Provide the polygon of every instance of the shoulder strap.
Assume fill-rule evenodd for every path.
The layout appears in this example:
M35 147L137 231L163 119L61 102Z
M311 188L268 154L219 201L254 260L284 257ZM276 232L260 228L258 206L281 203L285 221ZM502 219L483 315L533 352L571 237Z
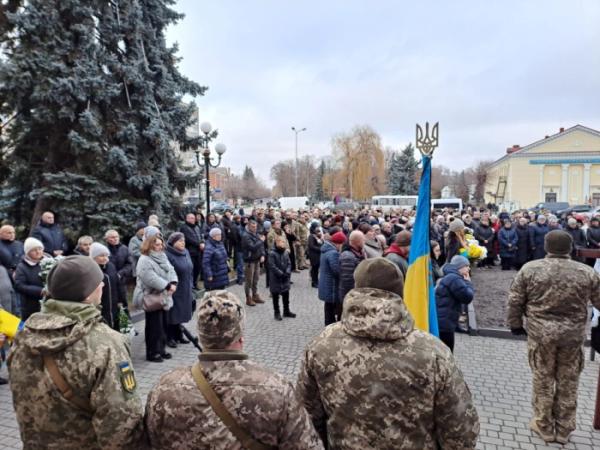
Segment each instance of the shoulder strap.
M45 367L53 382L67 401L90 414L92 413L92 409L88 401L76 396L70 386L60 372L53 357L49 355L43 355L43 359Z
M239 425L220 400L204 376L198 362L191 369L192 375L199 389L205 398L209 403L213 410L230 431L247 450L270 450L278 448L263 444L255 439L243 428Z

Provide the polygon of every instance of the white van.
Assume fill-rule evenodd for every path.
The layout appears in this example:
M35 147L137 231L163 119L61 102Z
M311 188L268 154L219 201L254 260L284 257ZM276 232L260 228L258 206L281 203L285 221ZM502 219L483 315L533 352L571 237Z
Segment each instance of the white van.
M306 209L309 205L309 200L307 196L301 196L297 197L282 197L278 200L281 210L296 209L294 210L302 209Z
M442 210L445 208L451 208L455 211L461 212L463 208L463 203L461 199L457 198L450 198L446 199L431 199L431 210Z
M415 209L418 203L418 196L414 195L377 195L372 197L371 206L372 209L379 209L383 212L389 212L396 209L412 210Z

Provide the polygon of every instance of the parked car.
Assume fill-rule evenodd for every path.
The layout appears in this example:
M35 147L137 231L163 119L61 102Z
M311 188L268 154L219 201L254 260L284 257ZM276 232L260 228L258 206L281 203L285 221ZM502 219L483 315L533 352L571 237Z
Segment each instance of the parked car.
M216 201L211 201L210 206L210 211L216 213L221 214L225 212L227 210L233 210L233 208L228 204L224 202Z
M584 213L588 212L592 209L591 205L576 205L562 210L558 210L557 213L558 216L562 217L575 213Z
M588 216L590 218L597 216L600 216L600 206L595 206L588 211L583 213L584 214Z
M548 211L553 214L558 214L558 211L567 209L569 206L568 202L540 202L529 210L538 213L544 211Z

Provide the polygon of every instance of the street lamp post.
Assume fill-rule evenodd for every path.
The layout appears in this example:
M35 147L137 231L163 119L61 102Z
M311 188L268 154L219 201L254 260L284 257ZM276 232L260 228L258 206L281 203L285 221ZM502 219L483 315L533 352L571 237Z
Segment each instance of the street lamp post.
M210 180L209 175L210 167L217 168L221 162L222 156L226 151L226 146L221 143L215 144L215 150L218 156L218 161L215 163L212 162L211 153L209 146L209 142L210 140L209 135L212 130L211 124L207 122L201 123L200 130L204 133L204 137L201 140L200 146L202 150L203 162L205 168L206 188L206 217L210 212ZM201 157L201 152L199 148L196 152L196 159L199 167L202 167ZM199 196L200 198L201 187L199 184Z
M304 131L306 131L306 127L298 130L293 125L291 128L293 132L294 130L295 136L295 195L297 198L298 194L298 134Z

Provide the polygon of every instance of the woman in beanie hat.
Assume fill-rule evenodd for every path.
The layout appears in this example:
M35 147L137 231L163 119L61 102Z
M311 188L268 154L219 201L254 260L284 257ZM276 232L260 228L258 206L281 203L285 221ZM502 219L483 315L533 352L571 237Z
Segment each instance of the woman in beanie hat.
M33 314L40 311L40 302L45 294L44 287L44 283L40 275L41 271L40 263L44 256L44 250L43 243L36 238L28 237L24 243L24 256L17 266L15 272L15 290L21 295L21 310L20 312L22 320L25 321Z
M445 246L446 252L446 262L450 262L450 261L454 256L459 255L461 248L467 248L467 245L465 235L465 226L463 222L459 218L455 218L449 223L447 242Z
M141 249L141 255L136 268L137 283L134 295L134 304L143 303L144 295L161 294L168 301L177 288L178 280L177 275L164 250L164 240L160 234L156 234L144 240ZM167 322L165 309L160 309L155 311L145 311L145 325L146 359L152 362L161 362L165 359L171 359L171 354L165 351L167 339L166 332Z
M213 227L209 232L208 241L207 239L203 257L203 265L204 283L206 290L216 290L225 289L229 284L229 278L228 255L222 240L222 233L220 227Z
M179 344L187 344L190 342L184 338L182 328L183 324L188 322L192 319L194 297L193 293L194 279L194 266L189 252L186 248L186 242L184 234L180 232L175 232L170 235L167 245L167 256L177 275L178 281L177 287L173 295L173 306L167 313L167 344L171 347L175 347Z
M115 330L119 332L120 326L119 322L118 285L119 280L116 268L113 263L109 261L110 255L109 249L101 243L95 242L90 245L89 257L93 259L98 265L102 271L104 276L104 286L102 292L101 304L102 310L102 315L106 323Z
M473 300L474 292L469 273L470 271L470 265L468 259L460 255L455 255L449 263L443 266L444 277L439 282L435 290L435 293L440 339L453 351L454 344L454 333L457 327L462 305L467 305Z

